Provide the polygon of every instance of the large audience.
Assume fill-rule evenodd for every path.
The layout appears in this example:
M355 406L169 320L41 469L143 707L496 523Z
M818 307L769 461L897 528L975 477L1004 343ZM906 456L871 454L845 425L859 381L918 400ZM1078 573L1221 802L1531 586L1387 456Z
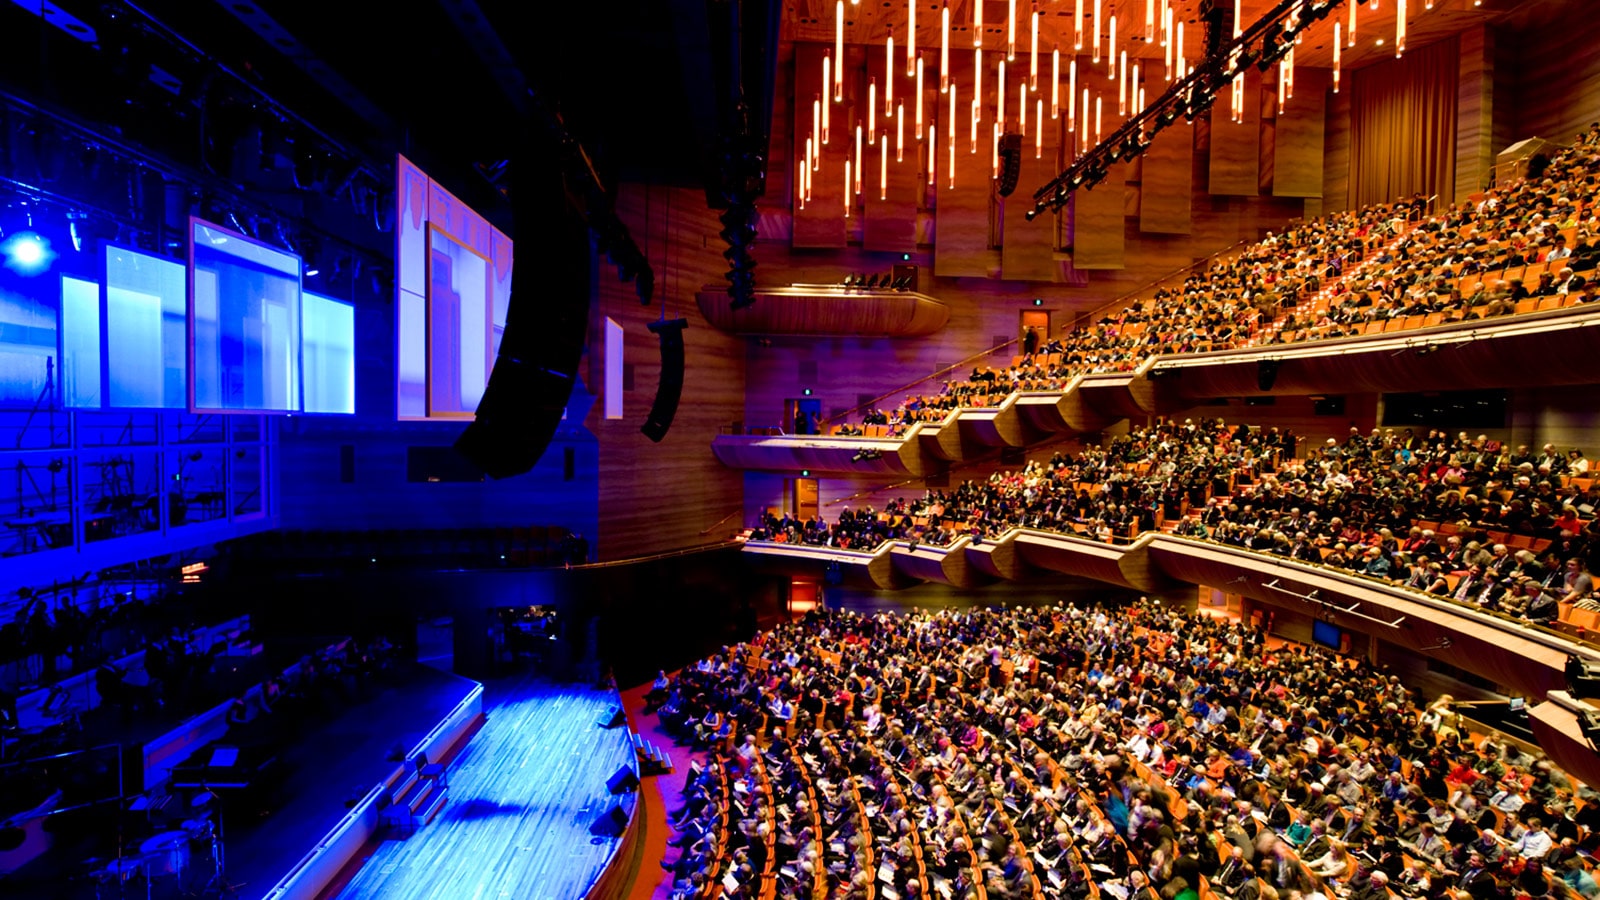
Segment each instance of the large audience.
M1600 497L1581 449L1513 447L1463 433L1380 430L1329 441L1299 459L1293 434L1204 420L1160 423L1072 453L1064 452L910 501L897 498L883 508L842 509L835 522L766 514L750 539L873 551L887 540L943 546L962 536L988 540L1016 527L1105 539L1125 540L1154 529L1338 568L1542 623L1556 619L1562 603L1599 609L1590 575L1600 543L1594 516Z
M1026 333L1009 367L978 366L964 378L948 379L938 392L908 395L893 409L863 409L862 425L887 426L896 434L917 423L939 421L956 408L994 405L1012 392L1061 390L1076 375L1131 371L1156 353L1186 353L1350 336L1393 327L1408 328L1508 315L1600 299L1589 278L1600 258L1600 129L1599 123L1557 154L1537 174L1489 189L1477 202L1460 203L1429 217L1423 198L1335 213L1290 228L1190 274L1179 287L1165 287L1086 328L1051 336ZM839 425L837 433L861 434L860 426Z
M678 897L872 898L1193 900L1204 895L1239 900L1450 898L1454 900L1600 896L1587 857L1600 843L1600 795L1575 785L1546 759L1510 743L1467 733L1445 695L1426 705L1389 672L1323 650L1273 644L1251 626L1143 602L1111 608L1023 608L908 614L815 613L658 680L652 695L664 724L710 753L692 773L672 821L681 853L669 863Z

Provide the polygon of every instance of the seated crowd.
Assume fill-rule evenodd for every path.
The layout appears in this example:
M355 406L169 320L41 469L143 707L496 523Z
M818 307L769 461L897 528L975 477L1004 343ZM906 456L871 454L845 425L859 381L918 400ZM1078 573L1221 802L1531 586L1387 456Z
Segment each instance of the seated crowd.
M1014 391L1060 391L1076 375L1133 371L1150 356L1294 342L1495 317L1600 299L1597 289L1582 273L1594 271L1600 254L1600 127L1598 123L1551 159L1539 175L1489 189L1478 202L1457 204L1437 215L1425 217L1422 199L1335 213L1290 228L1190 274L1179 288L1165 288L1086 328L1041 341L1030 331L1012 364L1004 368L976 367L967 378L946 381L938 393L906 396L892 412L873 407L863 411L863 425L887 426L896 434L919 422L937 422L957 408L994 405ZM836 433L861 434L859 426L839 425Z
M1291 434L1229 426L1219 419L1164 423L1111 439L1105 446L1063 453L909 502L897 498L883 509L842 510L835 524L767 515L750 539L873 551L885 541L945 545L964 535L986 540L1018 527L1114 540L1157 529L1345 569L1545 624L1555 619L1562 603L1599 609L1589 574L1600 545L1593 513L1600 499L1583 452L1546 446L1538 452L1459 434L1353 430L1342 443L1332 439L1300 460Z
M1600 843L1600 796L1524 748L1464 732L1445 695L1426 707L1397 678L1360 660L1296 646L1273 647L1255 628L1143 602L1111 608L1025 608L906 614L817 613L686 668L654 692L664 724L711 753L709 762L695 767L672 822L682 854L672 862L677 897L1001 900L1157 900L1279 900L1433 898L1460 900L1600 896L1587 860Z

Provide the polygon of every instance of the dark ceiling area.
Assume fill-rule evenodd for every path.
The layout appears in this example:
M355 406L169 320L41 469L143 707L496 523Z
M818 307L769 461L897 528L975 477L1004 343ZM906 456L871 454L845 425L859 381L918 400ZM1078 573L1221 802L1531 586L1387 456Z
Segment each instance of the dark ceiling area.
M0 5L0 32L8 35L8 52L0 57L0 86L6 93L203 172L244 181L227 153L243 136L299 165L359 159L377 178L394 152L403 152L500 225L509 221L509 206L496 192L514 182L516 172L499 170L513 152L530 88L561 113L570 130L583 144L608 187L619 179L701 186L717 129L704 50L706 1L529 4L523 0L421 0L400 4L359 0L336 3L276 0L18 0Z

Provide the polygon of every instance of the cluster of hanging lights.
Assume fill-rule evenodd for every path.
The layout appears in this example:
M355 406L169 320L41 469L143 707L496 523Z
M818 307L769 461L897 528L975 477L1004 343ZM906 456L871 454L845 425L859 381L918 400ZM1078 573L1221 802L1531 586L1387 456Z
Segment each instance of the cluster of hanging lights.
M939 9L938 92L948 96L944 145L944 182L954 189L960 116L967 116L968 154L980 153L980 133L989 141L992 171L997 178L1000 166L999 141L1009 120L1008 104L1015 103L1015 120L1025 138L1031 123L1035 159L1044 153L1045 90L1040 86L1040 9L1038 0L1026 0L1026 74L1016 60L1018 39L1017 0L1008 0L1004 47L988 51L999 54L991 128L984 129L984 0L973 0L971 25L974 66L970 99L964 107L958 99L961 90L951 76L951 9L947 1ZM1107 0L1073 0L1072 51L1063 70L1060 42L1049 51L1049 120L1062 117L1064 77L1066 130L1077 137L1081 153L1100 142L1107 92L1090 88L1090 66L1080 76L1078 55L1088 46L1089 65L1115 84L1116 114L1123 118L1146 107L1142 65L1137 58L1130 62L1126 45L1129 35L1115 9L1106 14ZM876 76L868 78L866 121L854 124L854 150L845 152L846 216L863 190L867 149L878 150L879 198L887 198L891 118L894 122L894 162L903 163L907 128L905 102L894 97L895 35L891 25L885 40L886 70L881 93ZM797 198L802 209L811 199L814 179L820 171L822 150L830 142L830 106L845 103L845 0L835 0L834 45L823 54L821 90L814 94L811 129L805 140L805 157L797 163ZM1192 70L1186 47L1185 23L1176 13L1171 0L1144 0L1143 41L1161 47L1164 81L1184 80ZM924 92L925 62L916 42L917 2L907 4L904 76L915 81L910 128L914 142L925 142L926 184L936 185L936 126L925 119ZM1346 20L1333 22L1331 85L1335 94L1340 91L1343 50L1356 46L1358 9L1364 0L1349 0ZM1281 114L1294 93L1295 53L1293 45L1277 63L1277 109ZM1243 122L1246 99L1245 67L1235 65L1229 91L1231 121ZM1395 56L1404 55L1407 27L1407 0L1391 0L1395 7ZM1233 0L1233 38L1240 38L1244 29L1243 0ZM1301 8L1298 3L1287 20L1299 45ZM1378 10L1382 0L1365 0L1372 11ZM1432 10L1435 0L1424 0L1426 10Z

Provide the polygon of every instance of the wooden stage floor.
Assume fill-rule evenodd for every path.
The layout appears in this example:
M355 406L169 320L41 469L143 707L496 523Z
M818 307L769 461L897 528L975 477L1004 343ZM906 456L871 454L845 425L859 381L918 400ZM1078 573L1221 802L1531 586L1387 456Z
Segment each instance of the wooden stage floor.
M589 827L613 799L607 792L606 780L632 757L627 727L605 730L595 724L602 712L619 703L617 693L580 685L555 684L530 677L485 685L485 723L450 768L448 802L438 818L406 839L383 842L337 896L346 900L449 898L456 900L511 897L520 900L573 900L581 898L609 861L621 840L591 838ZM636 797L627 794L622 799L630 811Z

